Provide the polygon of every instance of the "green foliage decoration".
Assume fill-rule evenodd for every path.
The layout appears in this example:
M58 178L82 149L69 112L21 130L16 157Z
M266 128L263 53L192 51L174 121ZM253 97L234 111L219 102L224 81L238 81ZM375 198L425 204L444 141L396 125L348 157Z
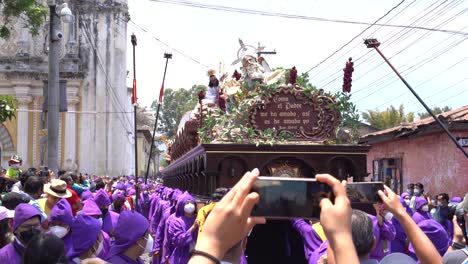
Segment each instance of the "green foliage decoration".
M5 95L0 95L0 124L15 117L17 106L16 100L11 96Z
M26 26L34 36L38 33L40 28L42 27L48 13L47 8L42 5L40 1L32 0L0 0L1 12L3 19L2 24L0 28L0 37L5 39L9 38L11 33L9 27L12 22L12 18L16 18L24 15L26 22Z
M221 110L217 109L210 112L204 117L202 126L197 132L202 143L213 143L224 142L263 145L271 145L284 143L291 139L291 135L284 131L279 131L274 128L271 128L256 132L250 124L250 111L252 106L262 102L263 98L267 97L277 92L278 87L286 83L289 73L289 69L287 69L284 76L274 84L268 85L256 83L250 84L244 83L238 93L234 95L234 102L231 101L231 109L226 113L221 113ZM319 90L309 82L307 73L304 73L297 77L297 84L303 87L304 94L310 97L315 93L320 92L335 99L336 104L332 105L341 115L342 119L342 123L340 127L345 127L357 130L359 127L359 113L354 105L350 100L350 96L343 93L339 92L333 94Z

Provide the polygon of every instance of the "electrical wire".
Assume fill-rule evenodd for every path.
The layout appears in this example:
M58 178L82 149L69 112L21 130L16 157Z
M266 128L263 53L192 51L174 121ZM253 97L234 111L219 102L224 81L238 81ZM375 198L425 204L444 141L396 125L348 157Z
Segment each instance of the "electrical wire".
M128 21L136 27L136 28L145 33L150 34L151 34L152 38L154 39L163 45L169 48L175 52L192 61L207 69L211 68L197 59L196 59L186 53L181 51L178 49L173 47L167 43L163 41L155 35L153 34L149 31L141 26L137 24L132 20Z
M413 27L405 25L385 24L374 23L358 21L343 20L339 19L335 19L316 17L297 15L286 14L282 13L270 12L255 10L216 5L211 5L194 2L177 0L150 0L150 1L184 6L205 9L246 14L274 17L294 19L307 20L326 22L330 22L346 24L365 25L375 25L387 27L406 28L412 28L422 30L426 30L430 31L447 33L464 35L468 35L468 32L462 32L450 30L436 29L432 28L420 27Z

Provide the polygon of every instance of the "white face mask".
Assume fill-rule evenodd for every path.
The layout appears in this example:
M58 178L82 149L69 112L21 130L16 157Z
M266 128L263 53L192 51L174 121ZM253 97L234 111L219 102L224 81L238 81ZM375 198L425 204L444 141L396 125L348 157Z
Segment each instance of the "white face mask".
M154 244L154 240L152 236L150 235L148 235L148 236L145 248L144 253L148 253L152 252Z
M422 211L427 212L429 211L429 206L427 205L423 205L425 206L422 206L421 210L422 208Z
M49 231L53 234L60 238L61 238L65 237L68 233L68 229L64 227L60 226L53 226L49 228Z
M419 189L415 189L414 191L414 195L419 196L420 194L420 190Z
M387 212L384 217L386 221L391 221L393 217L393 214L391 212Z
M406 206L410 206L410 204L411 200L409 199L404 199Z
M195 205L193 203L189 203L185 205L184 208L184 212L188 214L192 214L195 210Z
M144 248L144 250L143 254L152 252L154 244L154 240L152 236L151 235L148 235L147 239L146 237L146 243L145 247L141 246L138 242L137 244L140 248Z
M102 218L98 218L98 220L100 223L101 229L103 225L103 219Z

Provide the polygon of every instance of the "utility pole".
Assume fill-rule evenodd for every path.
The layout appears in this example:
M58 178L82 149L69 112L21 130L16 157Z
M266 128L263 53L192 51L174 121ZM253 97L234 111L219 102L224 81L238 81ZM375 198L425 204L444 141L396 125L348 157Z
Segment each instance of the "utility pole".
M155 136L157 127L160 109L160 108L162 104L164 91L164 86L167 68L169 59L172 59L172 54L168 53L164 53L164 57L166 60L165 66L162 83L160 91L158 104L157 106L157 110L155 118L155 124L153 130L152 140L151 143L149 156L146 171L145 179L145 183L147 183L147 181L149 173L149 166L151 158L153 152ZM159 168L160 167L156 168L156 173L158 172Z
M48 58L49 67L48 80L48 101L47 124L47 161L49 169L53 171L56 175L58 173L59 163L58 157L59 149L58 151L59 133L59 61L60 39L64 36L60 31L60 19L56 12L56 5L55 1L49 1L50 17L49 45Z
M424 107L428 113L432 116L437 123L442 129L456 145L462 152L468 159L468 154L462 146L448 129L444 124L432 111L419 96L405 79L401 75L397 70L384 55L379 49L380 43L377 39L365 39L364 44L369 48L374 48L402 81L407 87L411 92Z

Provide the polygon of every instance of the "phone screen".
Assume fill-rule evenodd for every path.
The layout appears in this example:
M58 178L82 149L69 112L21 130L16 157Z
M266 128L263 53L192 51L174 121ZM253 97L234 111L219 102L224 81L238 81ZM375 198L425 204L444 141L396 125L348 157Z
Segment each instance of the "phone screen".
M280 219L296 218L311 219L320 217L320 209L319 205L322 198L329 197L331 191L329 186L324 183L318 182L314 179L296 178L262 177L259 177L251 190L258 193L260 197L259 201L255 206L251 214L253 216L263 216L267 218Z
M378 194L378 190L384 190L383 182L357 182L353 183L347 183L347 194L349 199L351 203L374 203L381 202L381 198Z

